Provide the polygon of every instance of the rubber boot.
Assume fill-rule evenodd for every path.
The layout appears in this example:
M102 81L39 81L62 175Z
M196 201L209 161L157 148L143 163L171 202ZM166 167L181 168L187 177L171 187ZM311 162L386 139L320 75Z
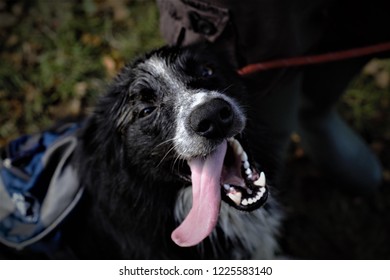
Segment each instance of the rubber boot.
M368 194L373 192L378 189L382 181L382 171L380 163L377 158L364 142L340 117L334 109L320 116L307 116L306 120L301 122L301 134L303 141L304 150L308 153L312 161L320 166L323 171L330 180L335 184L354 194Z
M322 170L333 183L342 188L354 194L372 194L378 189L382 182L382 169L379 160L364 142L362 138L353 131L340 117L334 108L339 97L344 91L352 77L359 71L366 61L361 59L357 60L338 63L331 63L324 66L314 67L304 74L302 106L299 115L299 123L300 133L302 137L303 147L313 162L320 166Z

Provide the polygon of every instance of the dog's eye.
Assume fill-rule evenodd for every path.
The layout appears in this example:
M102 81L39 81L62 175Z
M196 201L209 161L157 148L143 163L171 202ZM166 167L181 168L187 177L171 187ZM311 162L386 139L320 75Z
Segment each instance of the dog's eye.
M212 76L214 72L212 68L208 66L203 66L201 69L201 73L200 73L203 78L206 78Z
M151 114L151 113L157 108L152 106L151 107L147 107L141 110L139 113L138 117L141 118L145 117Z

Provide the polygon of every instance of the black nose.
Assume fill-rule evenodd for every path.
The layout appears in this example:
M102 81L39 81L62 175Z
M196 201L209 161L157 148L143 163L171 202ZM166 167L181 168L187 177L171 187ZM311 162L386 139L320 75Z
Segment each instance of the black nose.
M207 138L212 139L222 138L226 137L231 129L233 124L234 114L231 105L227 102L222 99L213 99L213 100L198 106L192 112L189 117L189 123L192 130L199 135Z

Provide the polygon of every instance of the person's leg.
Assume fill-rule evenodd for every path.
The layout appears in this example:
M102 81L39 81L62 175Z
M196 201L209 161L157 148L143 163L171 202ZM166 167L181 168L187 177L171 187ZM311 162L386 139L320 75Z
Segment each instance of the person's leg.
M251 147L256 159L259 164L268 163L265 167L267 172L274 179L273 183L277 184L280 179L283 168L287 155L287 149L290 142L292 132L297 128L297 121L299 101L301 89L301 73L294 71L282 71L269 76L268 84L268 88L264 88L263 84L267 79L262 75L256 75L252 77L248 83L251 107L248 111L248 121L250 135L249 139L253 139Z
M339 181L349 185L356 185L358 190L364 186L378 186L380 167L376 159L360 139L341 120L333 110L334 106L350 79L362 65L360 61L358 65L341 64L323 65L305 70L304 78L293 70L276 70L257 74L248 78L248 86L251 96L251 110L255 113L249 117L257 124L263 124L268 127L272 149L266 151L256 150L257 159L260 164L268 154L274 153L276 158L283 158L298 115L297 107L300 91L304 90L304 105L299 116L304 140L309 153L328 173ZM293 5L287 5L290 1L282 0L274 1L250 0L244 6L240 1L197 0L185 1L157 0L160 9L162 34L169 44L174 44L181 38L184 45L199 41L209 41L218 50L229 54L233 65L239 68L247 64L281 58L299 56L309 53L317 46L324 46L323 52L329 51L325 46L330 46L328 39L333 39L333 44L342 48L341 37L345 42L350 42L345 33L341 31L342 24L338 25L333 18L335 13L326 13L328 1L295 1ZM362 178L356 175L357 180L352 180L354 171L363 174L364 167L368 173ZM339 22L346 19L339 7L335 7L340 14ZM356 155L356 150L361 155L357 157L368 164L363 164L351 155ZM341 38L326 37L335 35L334 28L339 31ZM322 156L325 149L328 157ZM354 148L348 151L347 146ZM368 187L363 187L365 189L375 189ZM354 18L361 18L358 14ZM339 165L334 162L344 163ZM346 29L350 27L344 24Z
M300 47L301 43L294 35L295 24L290 24L289 9L282 7L284 2L280 0L272 2L264 0L255 0L249 1L244 5L238 1L199 0L189 1L157 0L160 11L160 26L161 32L167 43L172 45L179 41L184 45L207 40L217 52L225 54L233 66L239 68L247 64L270 59L275 56L284 57L290 55ZM278 170L285 157L291 133L296 122L298 101L300 89L300 80L296 71L282 69L256 74L245 78L250 96L249 123L253 127L247 130L254 134L250 137L254 155L258 163L262 165L270 175L268 179L279 177ZM263 146L270 147L264 150Z
M308 68L304 73L303 78L303 90L302 105L299 114L300 133L302 137L304 148L312 160L321 167L325 174L341 187L345 187L353 193L362 194L370 193L377 190L382 181L382 173L381 166L377 158L364 142L340 117L335 108L338 99L344 92L350 81L359 71L368 59L355 59L336 63L330 63Z
M362 194L373 193L382 184L382 170L379 160L366 144L361 137L354 132L342 119L337 112L335 106L351 81L368 61L371 57L363 57L325 64L304 68L302 91L302 107L299 114L299 119L302 137L305 148L311 159L321 167L325 174L340 186L348 189L354 193ZM388 28L390 20L386 14L390 7L390 2L385 0L360 1L344 0L336 3L328 12L330 18L323 31L323 35L317 47L317 53L324 53L337 50L344 50L386 42L390 39L390 33Z

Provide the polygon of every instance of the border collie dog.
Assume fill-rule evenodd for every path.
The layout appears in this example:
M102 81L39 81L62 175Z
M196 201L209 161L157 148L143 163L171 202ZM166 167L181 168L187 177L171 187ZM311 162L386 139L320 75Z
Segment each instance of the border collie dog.
M183 48L165 47L147 54L122 70L109 88L107 94L100 98L93 113L86 120L81 131L76 149L70 163L77 170L80 183L84 189L84 194L77 207L61 227L62 243L71 257L83 259L227 259L274 258L278 248L276 239L280 222L280 213L271 193L270 178L267 174L267 162L255 162L250 148L267 149L261 146L262 130L250 123L250 108L245 90L239 77L228 63L203 44Z

